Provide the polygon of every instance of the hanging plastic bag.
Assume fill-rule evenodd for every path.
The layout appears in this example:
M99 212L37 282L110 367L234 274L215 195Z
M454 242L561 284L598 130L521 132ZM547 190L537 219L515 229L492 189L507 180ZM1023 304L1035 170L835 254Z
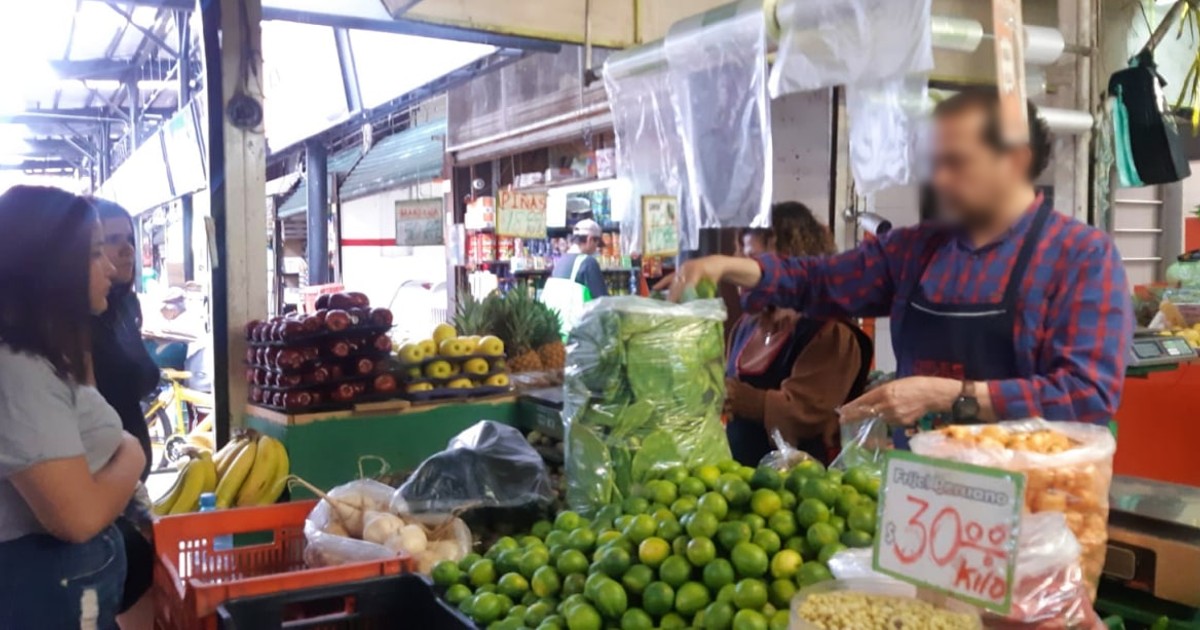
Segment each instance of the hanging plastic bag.
M840 427L841 443L841 451L829 467L845 471L854 468L864 468L871 471L878 477L882 475L886 453L893 448L891 430L884 420L876 415L859 420L847 420L843 417ZM839 408L839 418L843 414Z
M867 85L852 85L847 87L847 111L849 119L849 142L851 167L857 189L861 193L867 194L912 182L918 120L927 100L927 78L923 75L911 75Z
M843 0L835 2L813 2L806 0L782 0L776 8L782 32L775 61L769 79L770 97L776 98L785 94L843 85L870 85L911 74L928 72L933 66L930 19L931 0Z
M564 393L565 444L567 500L572 509L588 512L630 496L631 489L665 468L719 463L732 457L720 418L725 396L723 323L727 314L721 300L705 299L679 304L628 296L607 298L591 303L568 338Z
M772 168L773 161L769 101L766 91L766 26L762 16L762 4L756 0L746 0L738 5L734 16L718 21L708 20L709 14L701 14L673 24L664 41L668 80L684 150L690 206L698 211L700 227L769 227L770 219Z
M785 440L778 428L771 431L771 438L777 449L772 451L763 457L757 467L768 467L786 473L802 462L816 459L807 453L795 448Z

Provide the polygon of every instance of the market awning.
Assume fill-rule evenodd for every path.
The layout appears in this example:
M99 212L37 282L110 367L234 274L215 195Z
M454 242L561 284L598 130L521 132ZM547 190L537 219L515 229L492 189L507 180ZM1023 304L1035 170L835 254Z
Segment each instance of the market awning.
M445 119L416 126L378 141L362 158L347 177L339 190L339 197L344 201L407 185L439 178L443 172L447 126Z
M307 183L305 177L301 177L299 182L294 191L279 207L277 211L277 218L284 219L296 215L305 213L307 208ZM354 169L363 153L359 147L353 147L334 154L328 158L328 171L332 174L345 175Z

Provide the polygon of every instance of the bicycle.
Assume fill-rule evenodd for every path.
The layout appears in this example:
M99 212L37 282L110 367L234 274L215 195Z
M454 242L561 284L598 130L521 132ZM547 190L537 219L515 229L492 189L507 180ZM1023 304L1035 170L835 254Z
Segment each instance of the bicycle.
M190 445L215 451L215 445L209 434L213 431L211 411L214 405L211 394L189 389L182 383L191 378L191 373L170 369L162 369L160 387L145 404L144 417L150 429L152 443L162 445L163 457L159 467L168 465L183 456L183 449Z

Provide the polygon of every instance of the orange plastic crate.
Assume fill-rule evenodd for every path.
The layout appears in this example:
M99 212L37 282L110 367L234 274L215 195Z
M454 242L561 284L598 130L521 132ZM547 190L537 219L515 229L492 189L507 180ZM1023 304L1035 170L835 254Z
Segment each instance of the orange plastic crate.
M262 507L231 509L161 518L153 524L157 557L154 570L154 588L156 596L156 626L173 630L217 630L217 607L230 599L263 595L398 574L412 570L412 560L406 557L323 568L307 569L303 559L306 542L303 532L305 518L317 502L309 500ZM212 551L213 538L228 534L252 534L259 533L267 542L236 547L225 551Z

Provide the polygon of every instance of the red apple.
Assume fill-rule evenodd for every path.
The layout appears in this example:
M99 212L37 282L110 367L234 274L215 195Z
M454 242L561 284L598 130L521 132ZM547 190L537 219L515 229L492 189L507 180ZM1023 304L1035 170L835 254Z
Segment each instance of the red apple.
M325 325L327 329L333 332L340 332L349 328L352 324L352 320L350 314L343 310L330 310L326 316L325 321Z
M351 346L346 340L338 340L331 343L328 348L330 354L337 357L343 358L349 356L351 352Z
M387 352L391 350L391 338L386 334L381 334L374 338L373 345L374 349L380 352Z
M352 302L353 306L360 307L370 307L370 302L368 296L360 292L350 292L346 294Z
M366 375L370 374L374 371L375 365L371 359L365 358L360 358L356 364L356 371L361 375Z
M298 369L303 366L304 360L303 355L299 352L293 349L282 349L278 354L275 361L276 366L282 369Z
M244 331L244 335L246 340L253 340L254 338L255 332L260 325L261 325L261 321L257 320L251 320L245 324Z
M305 347L300 350L305 361L314 361L320 357L320 350L316 347L308 346L310 347Z
M380 326L391 326L393 323L393 314L389 309L383 308L375 308L370 310L370 320L372 324Z
M331 392L330 396L334 401L341 402L348 402L354 399L355 393L355 389L350 383L343 383L337 387Z
M344 378L344 370L342 366L338 364L334 364L330 366L330 374L331 380L339 380Z
M328 382L331 377L329 368L323 366L319 366L310 371L308 378L309 382L316 383L318 384Z
M251 364L255 363L257 357L257 353L255 348L247 348L245 355L245 359L246 363Z
M302 383L303 379L302 375L298 374L284 374L279 376L279 386L282 387L289 388L298 386Z
M312 405L314 406L322 404L323 400L323 393L316 391L310 392L310 393L311 406Z
M397 387L397 383L395 377L387 373L376 376L373 382L373 391L383 393L395 391Z
M353 307L357 305L356 301L347 293L335 293L330 296L328 302L328 308L333 309L345 310Z
M330 294L320 294L316 299L314 305L316 309L320 310L329 309Z
M283 323L282 326L281 336L283 340L288 341L296 339L302 336L305 332L304 326L300 321L294 320L290 320Z
M323 328L325 324L326 315L328 314L328 310L322 309L314 312L311 317L319 321L320 327Z

